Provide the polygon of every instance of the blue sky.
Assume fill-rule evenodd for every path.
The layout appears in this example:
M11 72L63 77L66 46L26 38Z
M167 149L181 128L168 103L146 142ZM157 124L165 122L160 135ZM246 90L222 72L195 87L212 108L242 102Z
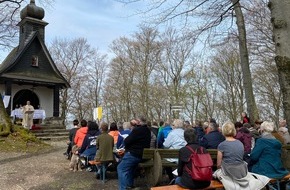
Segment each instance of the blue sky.
M46 10L46 15L44 20L50 23L46 28L46 35L47 43L51 42L56 37L74 38L81 37L85 37L92 46L98 47L101 52L108 52L108 46L113 40L125 35L127 36L138 30L137 29L137 25L142 22L140 16L131 16L137 11L134 7L138 6L138 3L126 5L113 0L56 0L54 7L54 9Z
M98 48L101 53L109 53L109 46L113 40L123 36L128 36L137 31L138 24L140 24L142 20L141 15L136 15L137 10L142 4L142 2L125 5L113 0L55 0L53 7L45 8L45 16L43 20L49 23L46 27L46 31L45 35L46 45L49 46L54 38L63 38L72 39L82 37L86 38L89 44L96 48ZM9 52L0 52L0 64ZM38 0L36 0L36 5L43 7Z

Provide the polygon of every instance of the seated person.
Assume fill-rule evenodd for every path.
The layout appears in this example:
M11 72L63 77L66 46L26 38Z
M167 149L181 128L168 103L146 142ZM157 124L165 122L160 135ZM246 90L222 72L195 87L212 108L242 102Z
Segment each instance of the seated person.
M284 168L282 164L281 157L282 145L280 141L275 138L272 134L272 132L274 129L274 123L265 121L261 124L260 131L262 132L261 137L262 138L257 139L256 144L250 156L252 164L253 164L252 168L252 172L267 176L267 177L272 178L280 179L287 175L289 172Z
M67 142L68 148L67 146L67 151L63 154L66 155L68 159L70 159L72 152L71 154L72 149L72 146L75 145L74 142L74 138L76 134L76 133L79 128L78 124L79 124L78 120L77 119L73 121L73 125L75 126L71 129L70 128L69 135L69 141Z
M120 190L128 189L133 187L134 185L134 174L135 170L140 162L142 161L142 157L144 148L149 148L150 146L150 139L151 135L150 130L147 125L147 121L146 118L141 116L138 120L137 124L132 130L128 137L124 140L125 148L125 152L123 157L117 168L118 175L119 189Z
M156 137L157 138L159 128L157 122L154 121L152 124L151 128L150 129L154 134Z
M166 149L179 149L185 146L187 143L184 138L184 134L183 121L180 119L175 119L173 122L172 129L169 133L163 144L163 147ZM177 161L176 159L175 161Z
M87 125L87 121L83 119L82 121L81 119L81 128L79 128L76 132L74 139L74 144L78 146L80 148L82 145L84 139L87 133L88 128Z
M215 123L209 123L208 128L208 134L204 135L201 139L199 143L202 146L207 149L217 149L218 145L225 140L225 138L222 134L218 129L218 125Z
M197 141L199 144L202 138L205 134L205 133L202 122L200 120L196 120L195 124L196 124L194 127L194 129L196 133L197 139Z
M166 149L179 149L185 146L187 143L184 138L184 131L183 127L184 124L182 120L180 119L175 119L173 122L172 129L169 133L163 144L163 147ZM170 181L174 178L173 174L172 173L172 168L170 167L165 167L165 169ZM176 159L166 159L170 162L178 162L178 160Z
M131 126L130 122L124 122L123 125L123 131L120 132L118 137L117 144L117 149L124 148L124 140L131 132Z
M108 124L106 123L101 123L101 133L98 137L96 141L96 145L97 151L96 155L94 159L95 163L93 164L97 164L98 170L97 176L99 173L100 175L100 169L99 164L112 161L114 160L113 151L114 144L114 140L112 136L108 134Z
M157 144L157 138L155 134L154 133L153 129L156 129L154 128L153 128L151 122L149 121L148 120L147 125L151 132L151 136L150 140L151 138L150 147L151 148L155 149Z
M234 124L230 122L226 122L222 127L222 134L225 136L226 140L219 144L218 148L217 161L217 166L219 169L212 175L220 180L223 184L225 189L236 189L238 190L243 189L247 190L248 189L254 189L256 190L261 189L268 183L270 179L265 176L260 175L256 174L252 175L252 174L248 172L247 163L243 160L244 152L244 145L238 140L234 138L236 135L236 130Z
M169 121L165 122L164 127L160 127L158 132L157 139L157 147L159 148L163 148L163 144L169 133L172 129L172 127L171 127L169 122L167 122Z
M88 130L86 135L84 139L81 147L79 151L78 150L80 157L81 157L87 158L84 160L88 161L93 160L96 154L96 141L97 137L100 133L98 128L98 124L95 122L89 121L88 124ZM86 166L89 163L85 163Z
M116 148L119 134L119 131L116 123L114 122L113 121L110 125L109 132L108 134L112 136L114 139L114 151Z
M244 147L244 155L243 159L248 163L250 162L250 158L249 156L251 152L252 148L252 139L254 142L254 138L252 138L252 133L251 135L249 128L252 126L248 123L244 123L242 127L239 128L236 136L234 137L239 140L243 143Z
M278 132L280 135L281 136L282 136L284 140L284 144L286 144L290 143L290 137L288 129L286 126L286 122L285 120L281 120L279 123L279 127Z
M178 175L178 176L175 180L175 184L176 184L184 188L197 189L202 189L210 185L211 181L196 181L192 179L188 172L184 169L186 165L191 171L192 165L191 167L192 162L189 162L189 158L191 155L191 153L189 149L185 147L184 147L179 150ZM196 150L200 148L200 147L196 141L196 135L194 129L190 128L186 128L184 132L184 139L186 140L187 144L186 146L190 146L193 150ZM206 152L205 148L203 152Z
M98 150L97 152L94 160L98 163L99 162L108 161L112 161L114 160L113 155L114 140L112 136L108 134L108 124L104 122L102 123L101 124L101 133L98 137L96 141L96 146Z

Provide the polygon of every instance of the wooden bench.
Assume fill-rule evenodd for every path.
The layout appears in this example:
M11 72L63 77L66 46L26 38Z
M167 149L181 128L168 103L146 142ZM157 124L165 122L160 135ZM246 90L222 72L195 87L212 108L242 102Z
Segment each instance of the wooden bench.
M281 189L280 184L281 182L285 182L290 180L290 173L287 175L283 177L285 178L279 179L271 179L269 183L267 185L270 190L279 190ZM289 159L290 153L290 144L286 144L288 145L283 145L282 150L282 160L284 167L288 169L289 171L290 167L290 163Z
M166 159L178 159L179 151L178 149L150 149L146 148L148 149L144 149L142 158L144 161L140 163L139 162L139 167L143 168L144 170L145 177L146 183L150 185L151 186L155 186L160 182L162 181L162 168L164 167L168 167L177 168L178 164L177 162L171 162ZM216 168L217 150L215 149L208 149L207 151L209 152L214 162L214 168Z
M267 185L268 186L270 190L281 190L280 185L281 182L285 182L290 180L290 172L289 174L285 176L281 179L271 179Z
M167 185L167 186L151 187L151 190L188 190L190 189L186 189L181 187L177 185ZM205 187L204 190L217 189L223 189L223 184L217 180L212 180L210 186L209 185L206 189Z
M161 163L163 168L164 167L177 167L178 163L174 162L170 162L167 160L165 159L178 159L179 150L177 149L151 149L145 148L143 152L143 158L142 156L143 162L139 163L139 167L152 167L154 164L154 156L155 154L159 154L159 155L162 160ZM214 166L216 166L217 154L217 150L215 149L207 149L208 152L213 160L214 164Z
M269 183L266 185L268 186L270 190L281 190L280 185L281 182L289 181L290 177L290 174L288 174L288 175L281 179L271 179ZM190 190L181 187L177 185L166 185L168 186L151 187L151 190ZM206 188L204 188L204 190L217 189L223 189L223 185L220 181L216 180L212 180L210 186Z
M155 157L160 157L161 161L159 161L161 166L161 168L166 166L173 167L177 167L177 163L171 163L166 160L162 159L163 158L178 158L178 150L168 149L144 149L144 153L143 157L148 159L150 159L145 162L139 164L140 167L145 166L149 168L151 168L153 163L155 162L155 161L152 155L156 153ZM282 179L271 179L269 183L266 185L268 186L270 190L280 190L280 184L281 182L290 181L290 174L289 174ZM168 190L185 190L185 189L177 185L168 185L166 186L152 187L151 190L163 190L161 189ZM223 187L222 183L217 180L212 180L210 186L204 189L222 189ZM216 169L217 151L216 149L208 149L207 151L209 152L213 160L214 164L214 169ZM283 146L283 151L287 151L286 152L288 156L290 149L290 145L288 144ZM158 182L157 180L155 183L151 184L151 186L155 186ZM155 170L151 170L151 172L154 171ZM152 173L150 174L148 175L152 175Z

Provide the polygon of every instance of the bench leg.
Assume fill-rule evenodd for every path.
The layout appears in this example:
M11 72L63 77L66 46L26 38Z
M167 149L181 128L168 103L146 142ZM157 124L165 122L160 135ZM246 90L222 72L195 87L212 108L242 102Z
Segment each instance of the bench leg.
M101 163L100 165L96 165L97 169L96 173L97 177L99 174L100 179L104 184L106 181L106 172L108 164L106 163Z
M106 168L107 170L106 164L102 164L101 169L102 167L101 171L102 169L101 173L102 171L102 182L105 183L105 179L106 175L105 177L106 173Z
M280 190L280 181L278 180L274 183L270 183L267 185L269 188L269 190Z

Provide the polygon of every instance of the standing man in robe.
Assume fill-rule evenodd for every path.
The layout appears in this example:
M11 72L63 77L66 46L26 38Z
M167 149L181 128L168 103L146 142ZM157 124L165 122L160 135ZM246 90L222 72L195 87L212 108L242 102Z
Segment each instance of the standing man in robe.
M24 128L31 129L31 128L33 124L33 122L34 108L31 104L30 106L30 101L27 101L26 105L22 107L22 111L23 115L22 125Z

